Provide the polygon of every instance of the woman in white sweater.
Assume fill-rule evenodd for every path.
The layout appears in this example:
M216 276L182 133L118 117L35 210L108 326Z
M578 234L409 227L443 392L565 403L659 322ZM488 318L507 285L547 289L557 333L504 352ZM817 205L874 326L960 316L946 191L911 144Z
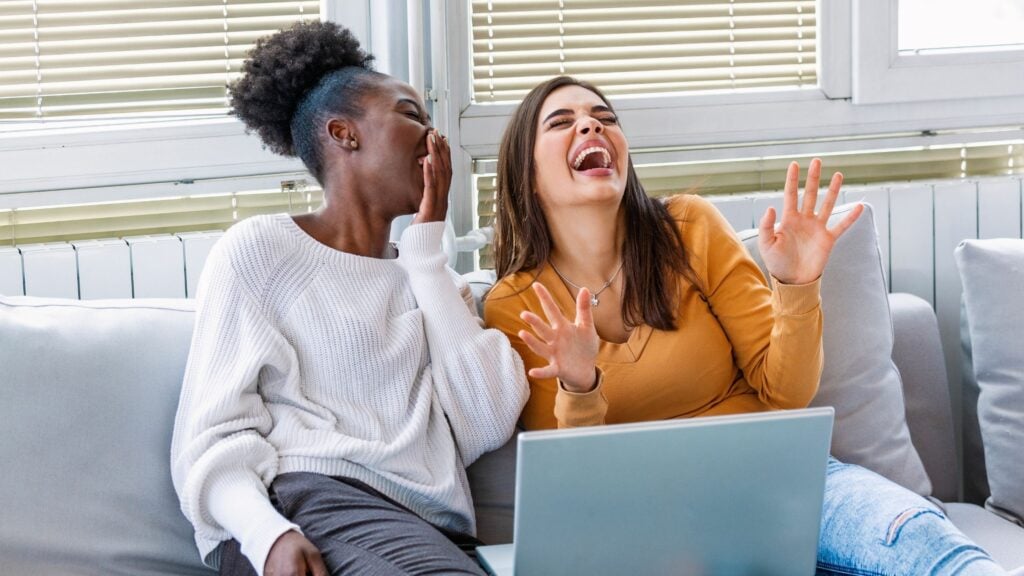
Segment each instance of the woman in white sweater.
M480 569L461 548L472 548L475 523L465 468L483 453L501 446L510 436L528 394L521 361L500 332L481 329L465 284L448 269L440 248L451 176L448 142L432 128L422 100L409 85L370 69L371 60L348 31L331 23L302 23L259 42L244 66L244 77L231 87L233 111L276 153L299 157L324 188L324 205L311 214L258 216L233 226L211 253L200 284L196 325L175 425L171 458L174 484L204 560L225 574L481 574ZM402 235L397 251L388 242L391 221L397 216L416 212L415 219Z

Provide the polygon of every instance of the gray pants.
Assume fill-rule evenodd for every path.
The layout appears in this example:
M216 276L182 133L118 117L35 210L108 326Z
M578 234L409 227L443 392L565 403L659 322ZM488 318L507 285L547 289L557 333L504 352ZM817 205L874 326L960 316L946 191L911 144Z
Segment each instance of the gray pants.
M475 546L481 543L471 536L446 532L428 523L409 510L362 483L354 480L334 478L312 473L290 473L277 476L270 488L271 500L276 509L301 528L304 534L319 550L332 575L468 575L481 576L485 574L475 561ZM255 576L256 572L246 557L241 554L238 542L232 540L222 544L220 575L225 576Z

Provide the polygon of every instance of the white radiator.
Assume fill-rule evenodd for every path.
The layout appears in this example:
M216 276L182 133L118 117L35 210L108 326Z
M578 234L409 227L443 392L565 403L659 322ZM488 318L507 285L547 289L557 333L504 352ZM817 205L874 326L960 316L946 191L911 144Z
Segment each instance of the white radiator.
M116 298L194 297L198 278L211 248L223 232L215 231L149 236L27 245L0 248L0 295L15 295L91 299Z

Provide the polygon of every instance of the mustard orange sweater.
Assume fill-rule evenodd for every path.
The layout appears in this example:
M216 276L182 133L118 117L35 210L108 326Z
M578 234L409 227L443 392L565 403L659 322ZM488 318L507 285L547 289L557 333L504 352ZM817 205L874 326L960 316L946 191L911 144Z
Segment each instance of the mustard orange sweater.
M669 211L678 223L690 264L703 286L699 288L683 280L676 319L677 330L662 331L643 324L634 329L625 343L601 342L596 363L603 375L594 391L578 394L563 389L555 379L530 379L531 395L521 418L528 429L594 425L805 407L815 395L822 368L822 317L819 294L820 280L804 285L775 284L775 290L770 290L761 271L716 208L700 196L684 195L667 200ZM489 293L484 306L485 323L506 333L528 369L548 364L517 336L518 330L530 328L518 316L524 309L545 317L531 284L535 279L549 289L567 319L576 316L572 294L548 265L502 278Z

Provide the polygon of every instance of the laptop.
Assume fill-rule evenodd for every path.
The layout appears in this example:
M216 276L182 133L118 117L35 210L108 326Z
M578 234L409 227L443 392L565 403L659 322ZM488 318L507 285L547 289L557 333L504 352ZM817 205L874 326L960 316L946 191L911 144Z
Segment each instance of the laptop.
M481 547L477 550L482 566L495 576L587 575L591 576L730 575L800 576L814 574L834 410L830 407L732 416L712 417L522 433L518 441L513 544Z

